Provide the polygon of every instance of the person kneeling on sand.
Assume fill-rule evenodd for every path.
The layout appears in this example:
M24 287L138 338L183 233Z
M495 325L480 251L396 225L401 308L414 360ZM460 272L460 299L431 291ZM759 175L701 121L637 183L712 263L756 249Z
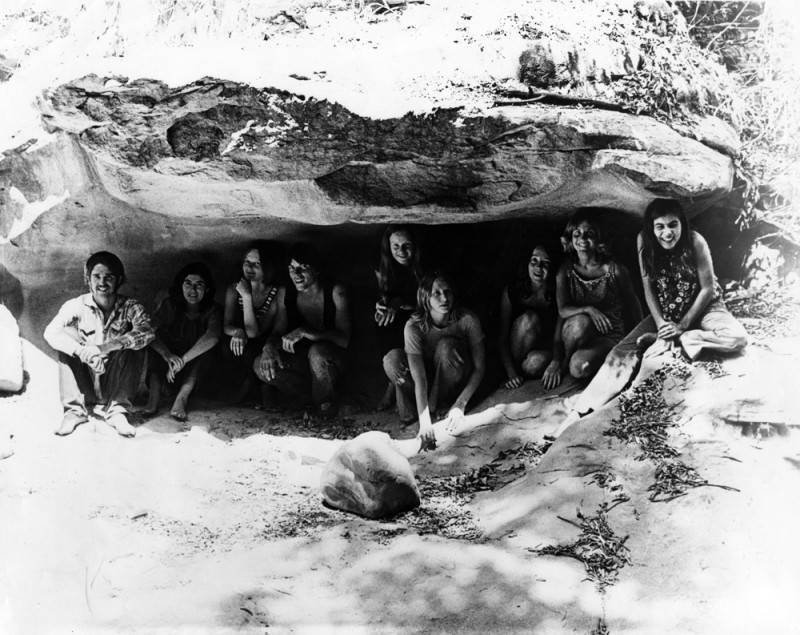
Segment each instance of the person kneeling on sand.
M292 282L278 298L278 314L273 331L253 365L256 376L267 385L265 402L269 401L269 388L293 398L307 398L310 386L311 400L322 416L332 416L336 410L336 383L343 370L351 333L350 315L346 293L342 285L325 280L322 276L321 260L312 245L299 243L289 249L289 275Z
M44 338L58 353L60 392L64 413L61 425L54 431L58 435L68 435L79 425L88 421L88 407L94 405L111 427L115 428L121 436L135 437L135 428L128 422L127 413L141 377L145 354L143 349L153 340L154 334L148 314L138 301L119 294L118 290L126 279L122 263L116 255L103 250L90 256L85 265L85 280L89 287L90 292L69 300L63 305L44 331Z

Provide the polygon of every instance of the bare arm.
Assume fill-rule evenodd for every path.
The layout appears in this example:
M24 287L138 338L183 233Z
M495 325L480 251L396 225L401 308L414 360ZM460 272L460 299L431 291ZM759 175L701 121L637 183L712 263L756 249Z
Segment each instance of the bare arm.
M153 341L151 342L150 347L160 355L165 361L169 361L170 358L174 355L160 338L157 334Z
M553 340L552 359L544 371L541 380L543 385L546 390L550 390L560 385L563 376L567 371L567 365L564 354L564 349L562 335L563 319L556 313L556 319L555 330L553 334Z
M641 232L637 237L637 248L639 264L646 304L658 330L665 322L659 305L653 283L646 272L643 251L644 247Z
M269 380L274 379L278 370L284 367L284 363L280 355L280 351L282 347L282 336L286 333L288 326L288 319L285 307L285 287L279 287L276 295L274 304L276 313L273 322L272 330L265 342L260 356L258 362L262 374Z
M510 334L512 322L511 315L512 309L507 286L503 291L501 298L500 309L500 328L498 341L501 359L507 376L510 381L520 376L518 371L514 365L510 349Z
M415 397L419 421L419 436L423 438L423 441L433 440L434 438L430 409L428 399L428 388L427 377L425 369L424 359L421 354L407 353L408 364L410 373L414 383Z
M267 359L279 364L279 352L282 347L281 342L282 336L288 331L288 317L285 308L285 287L280 287L275 299L276 314L273 323L272 330L263 347L262 351Z
M681 331L687 330L699 319L714 297L714 276L713 265L709 248L704 238L696 232L692 232L692 240L697 267L698 278L700 289L694 301L680 321L678 325Z
M215 307L212 314L209 318L207 329L198 339L191 348L182 355L183 363L187 363L209 351L216 345L220 338L221 332L221 323L219 317L218 308Z
M242 279L236 284L235 289L236 293L241 297L244 329L248 338L252 339L258 337L261 333L258 321L255 314L255 310L253 305L252 290L249 281Z
M274 303L276 308L276 314L274 319L271 333L267 341L275 343L279 346L280 337L286 333L288 329L288 316L285 307L285 287L279 287Z
M469 401L474 394L481 382L485 373L485 344L483 338L479 339L474 339L470 341L470 347L473 365L473 369L466 384L451 407L451 409L458 409L463 413Z
M298 340L304 337L312 342L327 341L343 348L348 348L351 335L351 323L347 295L343 286L337 284L333 287L332 296L335 308L335 321L334 328L317 330L305 326L294 330L299 334Z
M569 292L568 286L566 269L569 265L565 263L560 267L556 277L556 296L558 313L561 318L565 319L584 312L584 307L582 307L572 304L572 299Z
M246 335L244 329L237 325L235 321L237 310L237 304L238 294L233 286L229 286L226 290L224 305L224 309L223 330L224 334L230 337L237 335Z

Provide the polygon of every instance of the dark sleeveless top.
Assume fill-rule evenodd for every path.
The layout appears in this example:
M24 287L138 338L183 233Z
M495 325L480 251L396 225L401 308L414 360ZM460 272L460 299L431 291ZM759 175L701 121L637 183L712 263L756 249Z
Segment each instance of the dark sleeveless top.
M418 285L418 281L411 267L402 267L398 266L393 269L393 275L389 280L389 285L385 294L387 301L393 298L399 298L402 305L414 307L416 303Z
M572 303L577 306L593 306L602 312L611 322L612 330L603 336L619 341L626 334L621 297L616 273L618 265L611 263L608 272L595 279L584 279L575 271L574 264L567 269L567 281L570 298Z
M696 266L691 263L684 262L680 255L670 253L656 264L653 280L656 296L664 319L673 322L679 322L684 316L698 295L700 288L699 278ZM714 295L712 302L721 298L721 290L715 278L714 283Z
M297 290L294 284L289 283L286 287L284 299L284 304L287 314L288 328L290 331L305 324L305 322L300 313L297 306ZM333 284L323 283L323 329L331 329L335 328L335 322L336 308L333 299Z
M192 317L178 309L174 301L170 298L166 298L159 306L153 314L152 319L158 336L173 354L181 355L188 351L207 330L221 332L222 318L222 311L220 306L214 303L202 313Z

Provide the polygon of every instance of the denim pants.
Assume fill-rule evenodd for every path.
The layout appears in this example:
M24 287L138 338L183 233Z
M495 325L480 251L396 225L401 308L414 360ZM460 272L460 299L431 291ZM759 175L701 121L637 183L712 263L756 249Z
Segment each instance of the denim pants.
M316 405L336 400L336 385L345 367L346 351L340 347L330 342L311 342L304 341L295 345L295 353L280 352L283 368L277 370L275 378L268 380L259 369L260 357L256 358L252 368L260 380L288 397L301 400L307 399L310 393L312 403Z
M457 393L465 384L473 369L469 347L464 341L451 337L443 337L437 344L432 360L426 362L426 374L429 379L429 409L432 414L445 404L451 403L455 398ZM414 384L408 365L407 356L403 349L397 348L388 352L383 358L383 367L388 379L395 385L398 411L402 421L412 420L416 411Z
M72 412L85 417L90 407L96 405L103 405L106 416L119 412L124 414L130 409L132 400L141 381L145 358L145 350L125 349L108 353L105 372L101 375L97 375L78 358L59 352L58 359L60 394L64 412Z

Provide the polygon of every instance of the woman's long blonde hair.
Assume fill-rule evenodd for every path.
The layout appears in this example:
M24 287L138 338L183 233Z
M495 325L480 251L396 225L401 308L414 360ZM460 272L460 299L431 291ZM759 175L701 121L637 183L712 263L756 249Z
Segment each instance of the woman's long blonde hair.
M419 285L417 292L417 307L410 319L416 321L423 332L428 331L433 324L430 311L430 305L429 301L432 293L432 287L436 280L446 282L454 292L454 302L450 312L447 317L446 323L451 323L457 320L461 316L462 312L455 287L449 275L443 272L436 271L431 273L424 275Z

